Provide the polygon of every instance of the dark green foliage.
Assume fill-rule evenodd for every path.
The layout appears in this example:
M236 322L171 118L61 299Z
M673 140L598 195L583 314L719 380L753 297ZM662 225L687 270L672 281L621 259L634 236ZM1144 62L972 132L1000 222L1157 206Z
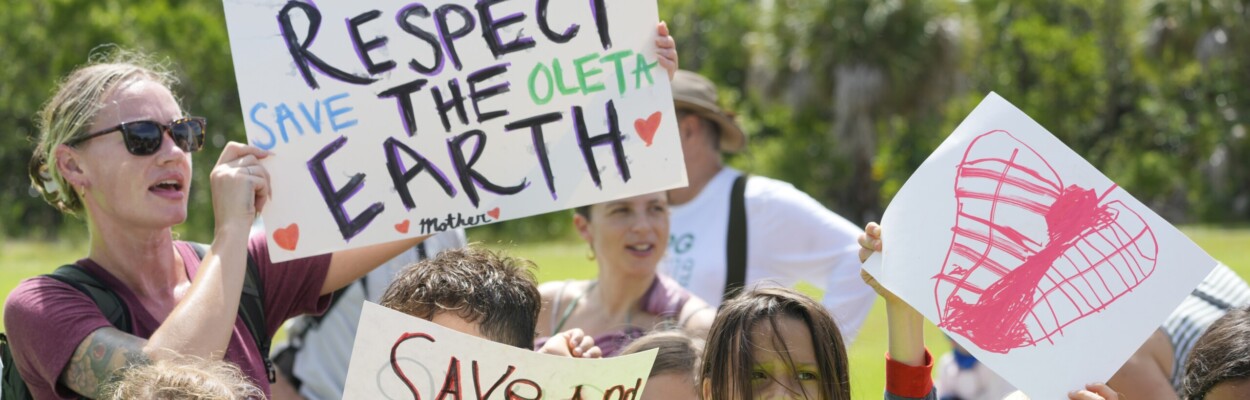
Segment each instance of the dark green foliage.
M698 70L724 85L752 136L751 152L732 163L792 182L856 223L876 219L903 182L987 92L996 91L1016 104L1122 186L1173 222L1231 222L1250 218L1250 143L1245 134L1250 102L1250 1L1193 2L1173 0L1111 1L957 1L780 0L749 2L662 2L661 11L699 26L675 28L684 67ZM691 32L722 32L729 40L690 40ZM725 48L691 50L691 46L721 46Z
M221 3L214 1L182 1L170 0L135 2L112 0L11 1L0 15L0 57L6 61L0 65L0 126L5 128L0 137L0 210L0 230L9 235L52 237L63 231L82 235L81 223L62 215L33 194L26 172L31 152L38 135L34 121L36 113L50 96L58 80L86 61L91 51L101 44L115 43L125 48L141 50L168 59L181 83L174 88L188 113L208 116L208 138L204 151L196 154L189 220L181 228L187 240L211 241L212 217L206 178L227 140L243 141L244 136L236 86Z

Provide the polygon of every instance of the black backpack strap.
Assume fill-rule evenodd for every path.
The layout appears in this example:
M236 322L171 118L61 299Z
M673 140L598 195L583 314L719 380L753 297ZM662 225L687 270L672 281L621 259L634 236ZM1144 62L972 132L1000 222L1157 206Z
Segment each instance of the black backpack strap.
M99 279L82 267L76 264L68 264L57 268L53 273L44 276L57 280L71 286L91 299L115 328L127 333L131 332L131 322L130 313L120 297L116 293L105 286Z
M272 340L267 330L263 301L263 284L260 278L259 267L249 252L247 259L247 272L242 296L240 302L240 314L248 328L252 333L254 339L262 356L270 384L277 380L275 370L270 355Z
M16 399L21 400L34 399L28 388L17 367L15 359L13 356L10 342L5 333L0 332L0 360L3 364L0 373L0 398L5 399Z
M723 300L727 300L733 297L744 287L747 259L747 218L745 206L745 187L750 175L744 173L735 179L731 192L730 201L730 210L726 244L726 260L727 270L726 281L723 293Z
M247 268L239 305L238 313L250 332L263 360L270 383L274 383L276 379L274 366L270 356L271 338L267 330L263 301L263 284L259 276L259 267L249 252L247 258ZM201 261L207 252L207 246L199 243L190 243Z
M53 273L41 275L69 285L90 298L96 305L112 326L124 332L130 333L131 321L129 311L119 296L100 282L98 278L79 265L73 264L68 264L57 268ZM24 379L20 375L7 337L4 333L0 333L0 359L3 363L2 370L0 397L4 398L25 399L31 399L32 395L29 391Z

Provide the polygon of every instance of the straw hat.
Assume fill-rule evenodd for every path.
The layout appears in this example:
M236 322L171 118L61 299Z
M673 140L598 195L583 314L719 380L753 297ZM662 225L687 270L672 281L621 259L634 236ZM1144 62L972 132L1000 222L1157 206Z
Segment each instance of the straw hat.
M746 137L744 133L735 121L733 115L721 109L718 105L718 93L715 85L706 78L698 74L684 70L678 70L672 82L673 96L676 109L693 112L717 124L720 132L720 150L729 153L735 153L743 149L746 144Z

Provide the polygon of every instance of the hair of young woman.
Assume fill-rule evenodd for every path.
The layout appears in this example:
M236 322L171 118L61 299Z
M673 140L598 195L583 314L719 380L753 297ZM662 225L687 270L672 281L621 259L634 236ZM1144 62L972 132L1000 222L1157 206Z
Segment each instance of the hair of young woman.
M196 357L182 357L172 360L159 360L151 364L130 367L121 375L119 380L106 387L104 399L149 399L164 400L187 399L222 400L247 399L264 399L264 394L236 365L220 360L208 360Z
M702 348L702 341L691 336L679 330L666 330L653 332L636 339L621 350L620 355L632 354L654 349L659 349L649 376L653 377L670 373L685 374L693 379L698 368L699 359Z
M775 334L778 330L778 319L793 318L804 323L809 328L820 374L819 393L798 393L807 398L830 400L850 400L850 389L847 352L838 327L826 310L818 303L807 296L787 288L765 287L744 292L723 304L709 332L703 355L698 386L709 390L710 400L749 399L752 393L753 349L758 345L751 340L751 331L760 324L767 324ZM773 334L774 347L789 353L779 336ZM793 360L787 360L793 369Z
M1195 344L1186 363L1182 391L1185 399L1202 399L1216 386L1222 383L1244 380L1250 377L1250 308L1235 308L1229 310L1224 316L1214 322Z

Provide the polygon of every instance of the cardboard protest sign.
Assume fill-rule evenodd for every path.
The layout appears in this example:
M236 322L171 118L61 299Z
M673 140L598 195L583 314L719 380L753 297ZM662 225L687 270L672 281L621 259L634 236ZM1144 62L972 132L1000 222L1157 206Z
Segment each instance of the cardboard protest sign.
M463 227L468 227L684 186L686 181L668 77L655 52L657 13L654 1L492 0L436 0L432 2L225 0L225 11L249 144L275 152L263 162L271 177L273 197L263 212L274 262Z
M657 350L604 359L581 359L542 354L474 337L371 303L365 303L348 372L344 399L442 399L444 395L472 399L569 399L636 400L643 393Z
M885 286L930 319L986 365L1034 399L1066 398L1066 393L1091 382L1106 381L1150 335L1190 291L1210 272L1217 262L1166 221L1131 196L1017 108L995 94L990 94L908 180L885 212L882 222L884 252L870 258L864 267Z

